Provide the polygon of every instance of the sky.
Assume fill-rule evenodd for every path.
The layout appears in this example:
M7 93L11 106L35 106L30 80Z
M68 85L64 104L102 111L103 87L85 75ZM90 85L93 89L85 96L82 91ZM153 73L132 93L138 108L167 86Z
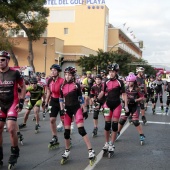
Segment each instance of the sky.
M140 0L142 1L136 0L104 0L109 9L109 22L115 27L119 27L130 37L132 41L138 41L142 40L144 45L143 52L143 59L147 60L150 64L154 66L161 65L170 67L170 0ZM137 37L132 36L130 32ZM126 22L125 26L122 25ZM130 28L127 30L128 26Z

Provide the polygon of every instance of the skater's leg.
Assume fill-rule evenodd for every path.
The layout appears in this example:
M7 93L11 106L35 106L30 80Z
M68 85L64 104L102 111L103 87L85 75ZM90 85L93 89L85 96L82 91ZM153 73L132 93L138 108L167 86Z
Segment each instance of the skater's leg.
M39 124L39 118L40 106L35 105L34 108L34 112L36 119L36 124Z

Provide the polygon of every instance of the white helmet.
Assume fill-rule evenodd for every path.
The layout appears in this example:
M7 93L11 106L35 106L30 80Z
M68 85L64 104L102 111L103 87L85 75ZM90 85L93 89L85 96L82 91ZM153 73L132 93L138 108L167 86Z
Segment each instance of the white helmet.
M142 67L137 67L136 70L137 74L138 72L142 72L146 70Z

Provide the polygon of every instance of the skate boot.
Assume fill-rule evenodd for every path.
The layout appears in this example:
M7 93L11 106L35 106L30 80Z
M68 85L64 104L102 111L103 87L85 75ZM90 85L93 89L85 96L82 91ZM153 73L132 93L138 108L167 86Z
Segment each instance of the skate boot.
M57 131L60 132L62 132L64 128L63 129L63 124L61 120L57 127Z
M0 147L0 167L4 166L3 165L3 149L4 148Z
M168 115L169 108L167 106L165 111L166 113L166 115Z
M48 146L49 149L51 150L55 149L59 147L59 144L57 136L53 136L52 140L51 141Z
M164 109L162 105L161 108L161 112L164 113Z
M74 131L74 122L72 122L71 125L71 135Z
M145 116L142 116L142 120L144 125L145 125L147 121Z
M114 154L115 146L113 144L109 143L108 154L108 158L111 158Z
M11 153L8 163L9 163L8 166L8 170L10 170L14 167L17 162L17 160L19 156L19 150L18 146L16 147L11 147Z
M45 120L46 114L46 112L43 112L43 120Z
M89 153L89 161L90 159L89 163L92 167L94 163L95 163L96 159L95 153L93 149L90 149L88 153Z
M39 131L40 126L41 125L37 124L35 126L35 133L38 133Z
M143 145L145 138L145 136L144 135L140 135L140 141L141 145Z
M35 115L32 119L32 121L36 121Z
M21 144L22 146L23 144L23 139L24 139L22 134L19 132L17 132L17 135L19 140Z
M27 124L23 123L19 125L19 129L25 128L27 126L25 125Z
M68 149L67 148L63 154L62 153L62 158L60 164L61 162L61 165L65 164L69 158L70 150Z
M103 157L107 155L108 153L109 144L110 143L106 142L102 149L103 151Z
M155 108L152 108L153 115L155 115Z
M98 128L96 127L95 127L92 133L92 137L96 137L97 135Z

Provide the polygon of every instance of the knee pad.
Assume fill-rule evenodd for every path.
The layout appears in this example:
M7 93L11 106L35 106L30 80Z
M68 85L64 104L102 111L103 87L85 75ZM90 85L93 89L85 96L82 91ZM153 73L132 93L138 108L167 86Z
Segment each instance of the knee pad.
M140 125L139 120L133 120L133 123L135 127L139 126Z
M98 119L99 111L94 111L93 118L94 119Z
M85 127L79 127L78 130L79 134L83 137L87 134L84 128Z
M118 122L112 122L112 130L113 132L117 132L118 130Z
M119 124L123 126L125 124L126 120L122 119L120 119L119 122Z
M65 139L70 139L70 129L65 129L64 136Z
M105 129L106 131L110 131L111 127L111 122L107 122L106 120L105 125Z

